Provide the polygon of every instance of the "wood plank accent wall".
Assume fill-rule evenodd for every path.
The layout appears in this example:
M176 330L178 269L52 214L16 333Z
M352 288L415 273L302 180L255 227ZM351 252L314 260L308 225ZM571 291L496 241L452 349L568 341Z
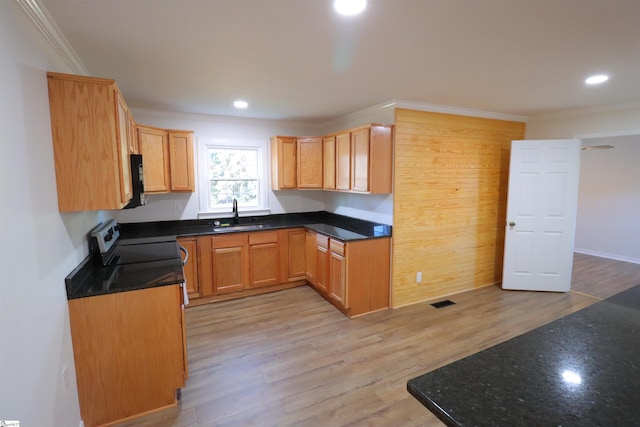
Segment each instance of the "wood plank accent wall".
M490 285L501 281L510 148L511 141L525 138L525 123L401 109L397 109L395 115L395 142L392 298L391 305L397 307ZM422 283L416 283L416 274L422 271Z

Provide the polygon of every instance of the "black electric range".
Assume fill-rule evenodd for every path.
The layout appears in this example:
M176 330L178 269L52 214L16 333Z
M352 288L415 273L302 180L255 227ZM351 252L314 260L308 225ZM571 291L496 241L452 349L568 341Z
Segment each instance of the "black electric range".
M180 247L176 240L144 243L138 241L134 243L121 240L119 228L115 221L109 220L92 230L89 234L89 256L65 279L68 299L141 289L172 284L184 283L183 262L180 252L182 248L185 254L185 262L188 255L185 249Z

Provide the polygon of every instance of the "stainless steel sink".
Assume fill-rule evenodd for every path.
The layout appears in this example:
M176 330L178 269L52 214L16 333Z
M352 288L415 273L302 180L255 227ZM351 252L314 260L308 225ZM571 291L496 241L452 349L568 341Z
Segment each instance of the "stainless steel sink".
M248 231L254 231L269 227L264 224L235 224L226 226L224 225L218 226L214 226L212 231L219 232L227 232Z

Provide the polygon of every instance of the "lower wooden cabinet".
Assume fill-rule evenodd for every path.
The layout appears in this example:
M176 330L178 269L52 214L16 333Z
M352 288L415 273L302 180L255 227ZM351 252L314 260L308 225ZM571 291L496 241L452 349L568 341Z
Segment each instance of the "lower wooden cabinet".
M81 415L86 426L91 427L112 423L176 404L176 389L184 387L187 369L181 285L170 285L159 287L70 300L68 304Z
M350 317L384 309L389 307L390 270L390 238L379 238L344 242L330 238L317 233L309 233L316 235L316 244L312 262L307 264L308 268L313 264L314 270L315 283L310 282L319 293ZM311 253L309 248L307 254Z
M249 287L255 287L273 285L281 282L280 270L280 248L278 242L278 233L276 229L273 231L266 231L255 233L249 233L249 277L250 275Z
M194 263L185 265L185 276L188 284L195 280L198 284L187 287L196 305L207 302L246 296L282 289L307 283L348 316L355 316L389 307L390 270L390 238L377 238L344 242L304 228L293 228L240 233L221 234L178 239L182 245L189 248L190 258Z

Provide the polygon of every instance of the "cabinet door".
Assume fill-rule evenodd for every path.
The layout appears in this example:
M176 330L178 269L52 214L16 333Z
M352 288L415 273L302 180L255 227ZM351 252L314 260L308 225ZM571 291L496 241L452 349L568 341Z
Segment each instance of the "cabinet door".
M183 268L186 282L188 297L194 299L201 296L199 283L198 266L197 240L194 236L193 238L182 238L178 239L178 243L188 251L189 255L188 261Z
M327 291L329 267L329 241L328 237L321 234L316 234L316 286L323 291Z
M352 152L351 157L352 163L351 190L356 191L369 192L369 138L370 132L369 128L353 131L351 135L352 137L351 146Z
M321 137L312 137L308 138L297 138L297 188L302 189L321 189L323 186L323 142Z
M238 233L225 236L215 236L211 238L211 246L213 285L213 290L214 294L218 294L247 288L249 267L248 260L248 233Z
M272 190L296 189L297 184L297 169L296 165L297 159L297 145L295 137L271 137L272 176Z
M249 286L256 287L277 284L281 282L279 275L280 267L279 257L278 235L277 231L264 231L264 232L249 233L249 269L250 279Z
M169 149L170 171L171 191L182 191L193 192L195 189L192 132L182 132L171 130L169 133Z
M345 308L348 308L346 300L346 275L344 243L330 239L329 266L328 290L330 297L339 303Z
M182 311L180 300L182 292L178 285L173 285L69 300L68 305L81 415L87 426L111 424L129 417L175 404L176 389L184 386L185 371L183 330L181 321Z
M341 190L351 190L351 136L349 132L336 135L336 189Z
M165 193L169 191L169 159L168 136L165 130L147 127L138 127L138 136L139 150L143 157L143 169L145 193Z
M128 113L128 109L122 96L116 92L117 103L118 119L117 125L118 131L118 141L119 163L120 179L121 201L124 204L131 200L133 194L132 189L132 184L130 158L130 141Z
M326 137L323 140L323 188L329 190L336 189L336 136Z
M131 154L139 154L138 142L136 129L137 127L133 116L129 109L127 116L127 124L129 143L129 150Z
M317 268L316 264L317 260L316 253L316 248L317 244L316 239L316 233L310 232L308 230L305 234L305 264L306 280L312 284L312 285L316 285L316 280Z
M288 250L287 277L288 281L301 280L305 278L306 269L305 262L305 254L306 234L304 229L289 230L287 234L288 242Z

